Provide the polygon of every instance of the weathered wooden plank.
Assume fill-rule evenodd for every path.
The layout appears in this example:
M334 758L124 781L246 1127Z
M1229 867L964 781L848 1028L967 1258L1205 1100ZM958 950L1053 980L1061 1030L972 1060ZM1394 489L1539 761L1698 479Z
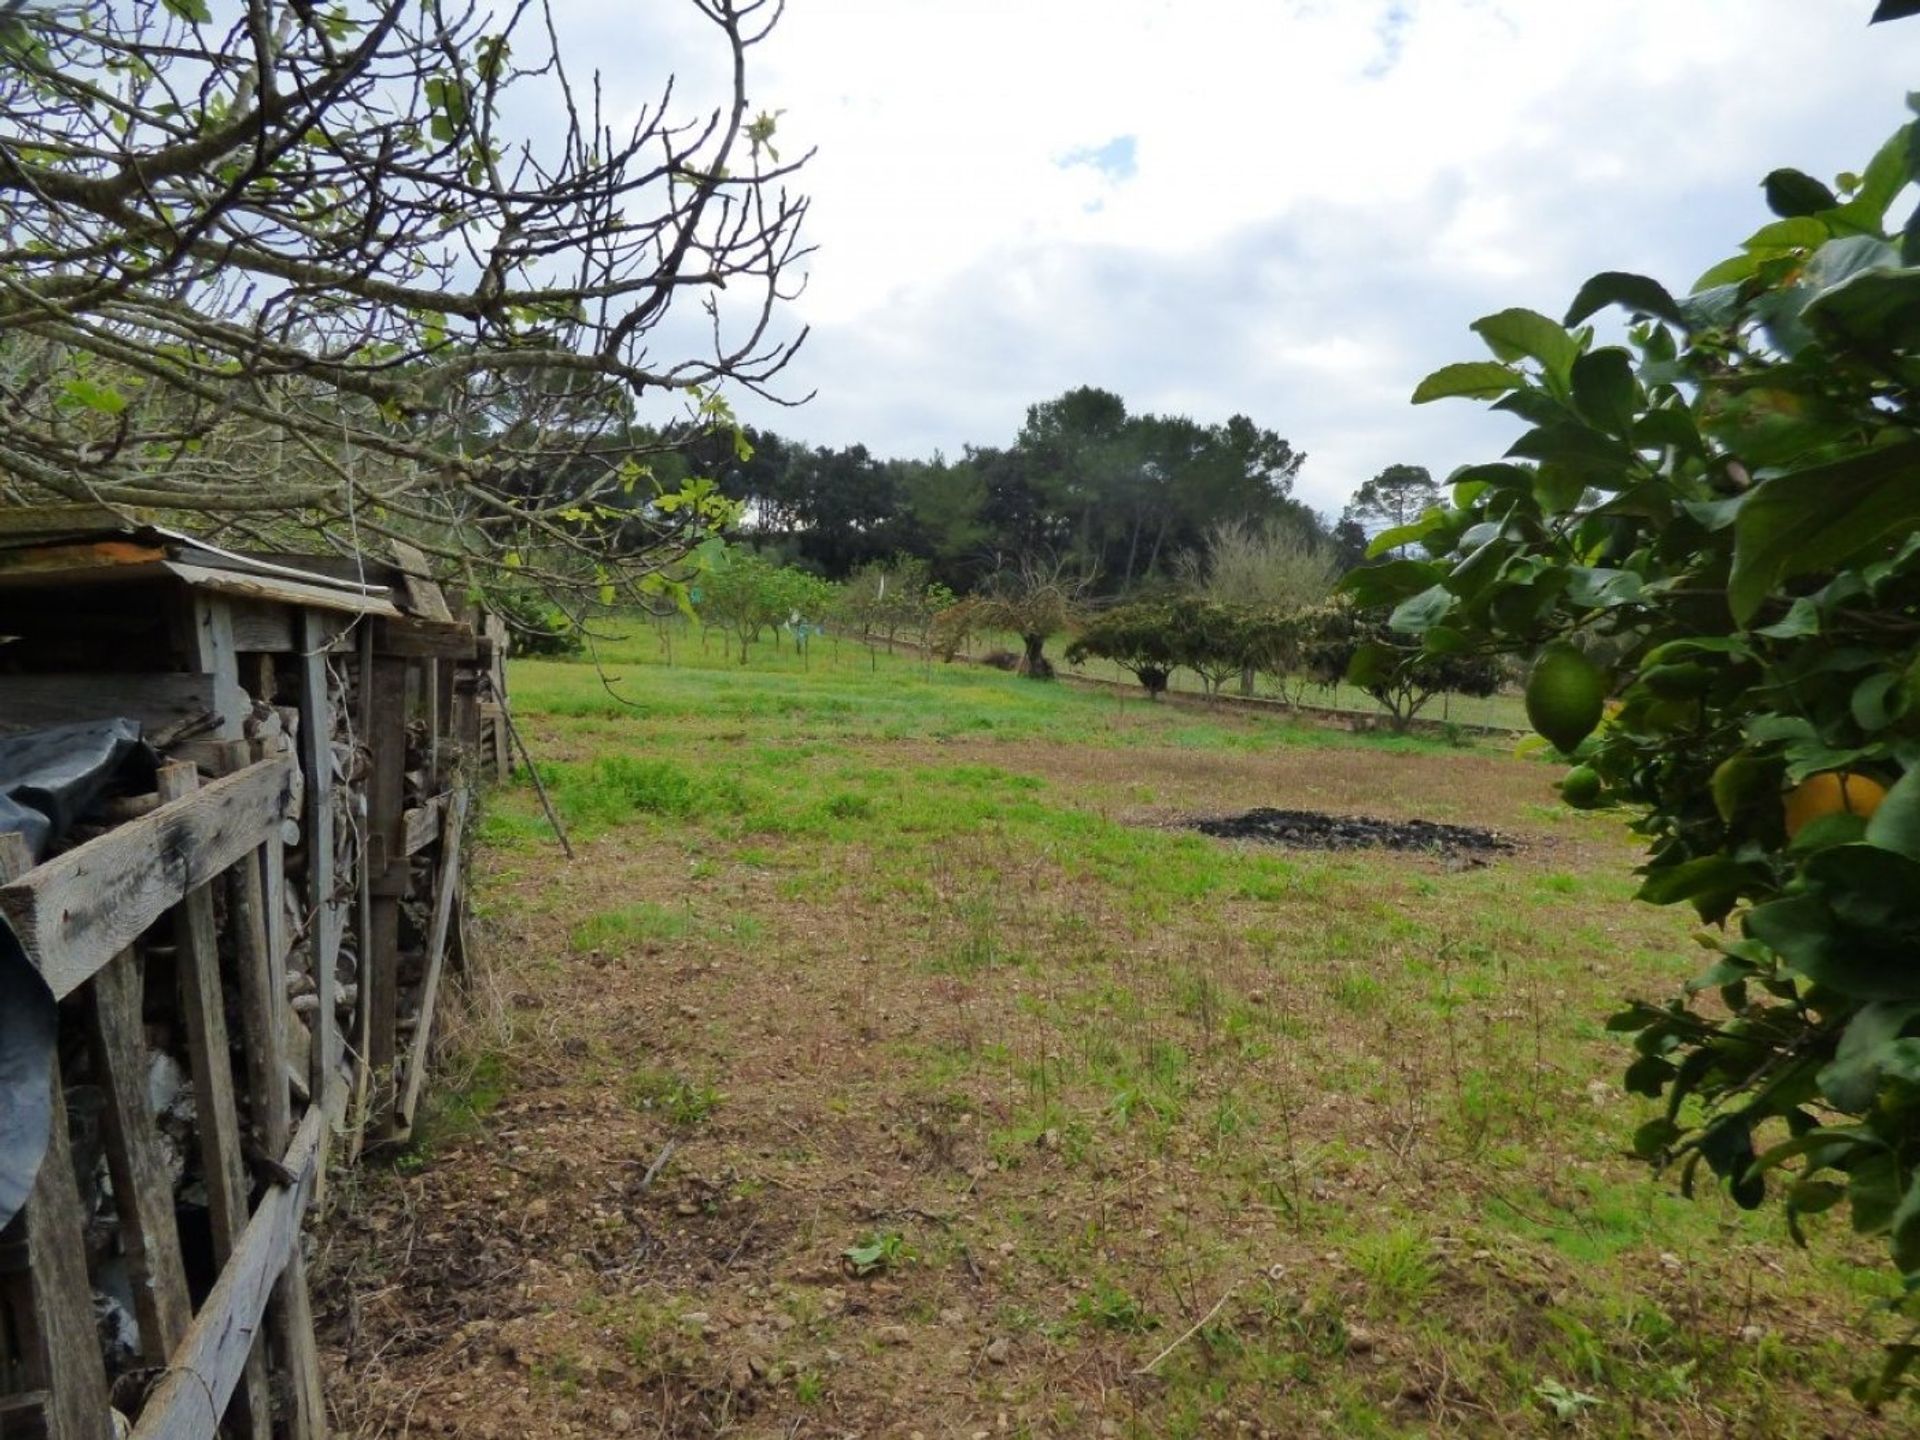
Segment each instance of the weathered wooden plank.
M404 810L402 820L401 854L412 855L438 839L442 828L442 813L447 800L446 795L436 795L422 805Z
M144 1034L143 1007L144 976L139 956L128 948L95 975L84 1007L95 1076L103 1094L103 1136L120 1224L121 1247L128 1264L143 1357L151 1364L162 1365L190 1324L191 1312L171 1183L147 1095L151 1057Z
M433 578L432 569L423 552L416 547L398 539L389 539L389 545L402 572L401 584L410 609L415 615L425 619L451 623L453 618L439 586Z
M39 506L11 505L0 507L0 537L61 536L124 531L130 523L126 515L106 506L88 503L76 503Z
M86 673L9 675L0 689L0 730L23 730L71 722L126 716L139 721L148 733L189 722L209 713L222 714L223 704L243 718L246 706L237 686L222 695L212 675L192 673Z
M0 906L22 947L57 997L64 998L189 893L259 846L267 832L277 834L289 792L291 762L283 757L252 764L40 865L19 879L0 887Z
M57 1055L51 1059L52 1114L48 1146L19 1223L25 1227L36 1343L30 1357L35 1378L48 1394L42 1412L50 1440L112 1440L105 1373L92 1306L84 1237L85 1222L72 1163L63 1085ZM12 833L0 834L0 880L13 880L27 873L33 861L22 836Z
M400 1124L411 1127L427 1068L437 993L444 965L453 906L459 894L462 862L461 843L468 803L468 792L463 788L452 794L444 844L440 858L434 909L426 953L426 965L404 1096L399 1109Z
M329 1078L337 1073L338 1040L335 1012L335 975L341 936L340 912L334 902L333 769L331 743L333 716L328 692L325 651L330 643L327 624L313 611L301 612L299 665L300 757L306 778L305 829L309 947L318 1006L314 1017L311 1095L323 1098Z
M370 999L369 1063L374 1077L375 1095L372 1109L375 1135L384 1134L393 1103L394 1066L397 1055L397 977L399 958L399 888L403 889L407 868L401 833L405 761L405 703L408 662L377 656L372 667L371 767L368 783L371 889L371 933L362 958L366 971L363 981Z
M371 595L283 578L236 571L214 569L170 560L164 567L166 571L199 591L258 600L275 601L348 613L398 617L400 611L387 600Z
M182 1344L176 1348L164 1378L150 1396L132 1433L135 1440L201 1440L212 1434L241 1377L276 1284L296 1255L300 1227L317 1171L317 1154L329 1120L324 1106L311 1106L281 1163L293 1182L268 1189Z
M211 888L203 885L188 894L173 915L183 1019L194 1089L202 1167L208 1196L214 1258L221 1267L230 1262L249 1221L250 1187L237 1113L220 970L216 919ZM246 1362L241 1392L230 1414L230 1434L270 1440L271 1402L264 1347L253 1347ZM176 763L160 767L157 786L163 801L179 799L199 787L198 773L192 765Z

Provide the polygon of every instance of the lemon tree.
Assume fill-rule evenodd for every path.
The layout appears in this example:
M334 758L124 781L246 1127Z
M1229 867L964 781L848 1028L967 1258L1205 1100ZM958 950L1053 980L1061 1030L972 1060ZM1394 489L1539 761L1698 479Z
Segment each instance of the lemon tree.
M1805 1244L1817 1213L1883 1240L1905 1286L1894 1307L1914 1324L1860 1391L1870 1401L1917 1389L1907 1373L1920 1342L1920 294L1920 216L1894 213L1903 190L1920 176L1920 129L1905 124L1860 171L1825 180L1784 169L1765 178L1773 218L1686 292L1627 272L1592 277L1561 319L1513 308L1473 325L1489 353L1428 376L1413 398L1487 400L1526 427L1502 458L1454 473L1448 503L1376 539L1374 563L1344 582L1359 603L1391 607L1393 630L1432 658L1496 649L1534 659L1528 699L1539 729L1576 764L1564 792L1572 803L1621 805L1646 846L1641 898L1698 911L1702 954L1676 995L1638 999L1609 1023L1633 1044L1627 1087L1662 1103L1634 1140L1647 1159L1675 1167L1688 1193L1710 1174L1744 1207L1779 1201L1793 1237Z

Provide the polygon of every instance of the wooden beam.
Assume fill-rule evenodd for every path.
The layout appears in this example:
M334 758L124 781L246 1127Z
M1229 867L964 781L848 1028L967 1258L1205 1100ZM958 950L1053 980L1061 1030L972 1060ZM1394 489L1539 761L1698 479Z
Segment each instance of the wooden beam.
M151 1060L143 1020L144 977L140 958L132 948L123 951L98 972L88 990L89 1003L84 1007L96 1081L103 1095L102 1130L120 1225L121 1246L128 1264L142 1354L149 1364L162 1365L187 1330L191 1313L172 1188L148 1096Z
M0 730L25 730L64 723L125 716L137 720L150 733L188 722L209 714L241 721L250 707L236 685L224 692L213 675L197 673L134 672L116 673L85 672L7 676L0 688Z
M437 993L446 953L451 915L459 893L462 861L461 842L468 804L468 791L464 787L453 793L438 872L435 905L426 952L426 966L403 1099L398 1111L401 1125L411 1127L426 1072Z
M278 756L246 767L42 864L0 890L0 907L25 952L58 998L64 998L128 946L162 914L259 845L267 833L277 834L287 803L292 762Z
M397 618L401 612L388 600L354 591L278 577L210 568L171 560L164 565L165 571L199 591L258 600L283 602L341 612Z
M381 654L407 658L433 658L472 660L476 652L476 642L472 630L459 622L439 622L409 618L384 620L378 628L377 648Z
M243 1372L277 1281L295 1260L301 1223L318 1170L317 1157L328 1122L326 1108L311 1106L281 1163L293 1183L273 1186L266 1193L182 1343L175 1350L163 1379L150 1395L132 1432L133 1440L203 1440L214 1433Z
M57 1053L50 1058L51 1114L49 1141L19 1223L24 1224L37 1346L31 1359L35 1377L48 1395L42 1411L49 1440L113 1440L106 1379L93 1310L85 1244L85 1217L81 1207L68 1136L68 1119ZM29 871L33 861L22 836L11 832L0 835L0 880L16 880Z
M173 914L183 1021L195 1093L198 1137L207 1192L215 1263L223 1268L231 1261L249 1222L250 1187L238 1119L221 979L217 928L211 887L203 885L188 894ZM264 1346L253 1346L247 1354L243 1389L235 1407L233 1433L255 1440L270 1440L272 1413ZM199 787L198 773L192 765L176 763L160 767L157 787L163 802L183 798Z

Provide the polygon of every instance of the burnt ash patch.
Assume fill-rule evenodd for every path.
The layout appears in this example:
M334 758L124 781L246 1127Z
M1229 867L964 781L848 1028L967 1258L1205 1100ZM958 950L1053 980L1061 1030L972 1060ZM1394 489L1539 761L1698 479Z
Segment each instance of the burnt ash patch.
M1517 842L1488 829L1420 820L1391 821L1368 817L1332 815L1314 811L1257 808L1239 815L1194 817L1185 823L1191 828L1216 838L1249 840L1292 847L1326 850L1377 848L1428 853L1480 863L1519 849Z

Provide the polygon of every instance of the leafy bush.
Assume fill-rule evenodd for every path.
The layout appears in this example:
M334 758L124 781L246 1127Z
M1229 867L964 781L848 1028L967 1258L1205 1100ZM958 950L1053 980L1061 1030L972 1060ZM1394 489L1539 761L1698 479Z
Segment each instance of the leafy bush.
M1648 847L1642 899L1691 905L1715 930L1700 936L1710 960L1675 999L1636 1002L1610 1023L1636 1045L1627 1088L1666 1103L1635 1139L1649 1161L1678 1164L1689 1192L1702 1165L1746 1208L1776 1196L1797 1242L1806 1216L1844 1207L1858 1232L1883 1237L1905 1286L1893 1309L1920 1323L1920 624L1920 215L1891 226L1889 206L1920 170L1920 127L1907 125L1858 173L1829 185L1789 170L1768 176L1765 192L1776 216L1681 300L1651 278L1612 272L1586 282L1564 321L1510 309L1475 324L1493 356L1437 371L1414 398L1489 397L1530 425L1503 460L1455 473L1451 504L1376 540L1376 552L1417 542L1427 553L1360 570L1345 583L1359 599L1393 605L1393 626L1438 661L1487 645L1566 656L1568 643L1605 668L1617 707L1577 748L1581 795L1626 805ZM1871 1400L1920 1389L1903 1375L1916 1353L1917 1322L1860 1394ZM1585 320L1611 306L1634 316L1624 345L1600 343Z
M1138 602L1105 611L1086 625L1064 652L1069 664L1080 665L1089 657L1109 660L1135 676L1151 698L1156 699L1166 690L1171 672L1177 662L1166 603Z
M1348 604L1336 603L1304 615L1288 633L1302 664L1311 676L1329 685L1344 680L1361 688L1386 711L1394 730L1403 732L1434 697L1446 691L1481 698L1495 693L1504 678L1504 667L1493 657L1453 651L1434 653L1408 644L1394 632L1385 612L1367 612Z

